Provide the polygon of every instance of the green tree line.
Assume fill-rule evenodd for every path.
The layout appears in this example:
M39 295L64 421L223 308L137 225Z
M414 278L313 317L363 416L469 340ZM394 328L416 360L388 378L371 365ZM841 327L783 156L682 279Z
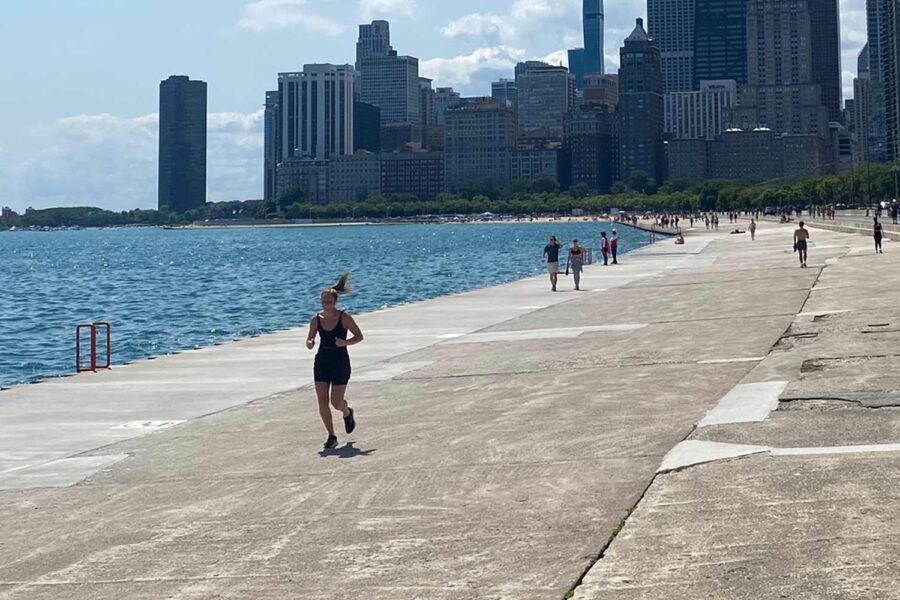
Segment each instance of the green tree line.
M424 201L413 195L373 196L357 202L309 203L299 189L274 200L256 200L210 203L182 214L139 209L117 212L90 207L31 210L4 225L22 227L100 227L134 225L175 225L206 221L282 219L353 219L410 218L423 215L478 214L485 212L501 214L532 215L553 213L570 214L573 209L582 209L589 213L604 213L613 209L641 212L669 212L752 210L768 207L843 204L850 206L864 206L893 197L895 192L894 174L889 164L878 164L846 173L792 181L753 182L670 180L657 188L646 174L635 172L627 181L614 184L612 194L589 197L586 186L580 184L562 192L555 180L546 177L516 184L507 188L497 188L489 181L473 182L462 187L452 194L441 194L436 199Z

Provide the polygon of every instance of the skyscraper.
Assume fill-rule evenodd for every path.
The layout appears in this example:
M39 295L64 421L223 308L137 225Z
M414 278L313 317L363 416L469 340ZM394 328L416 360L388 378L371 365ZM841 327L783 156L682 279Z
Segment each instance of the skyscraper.
M638 18L634 30L626 39L620 51L619 90L619 176L626 179L635 171L644 171L660 185L665 178L663 137L664 125L664 111L663 88L660 53L644 29L642 19Z
M282 137L282 158L326 160L333 156L354 154L354 125L353 118L355 73L351 65L305 64L303 72L279 73L279 84Z
M603 0L583 0L584 60L584 75L604 74L604 58L603 54L604 40L604 17Z
M497 81L492 82L492 97L497 100L511 107L516 107L518 102L518 91L515 80L502 78Z
M839 0L811 0L808 5L811 28L810 44L812 65L811 80L821 86L822 102L828 109L830 121L840 122L843 97L841 79L841 60L839 14Z
M421 141L424 119L421 110L419 71L419 62L416 57L400 56L390 45L389 24L385 21L375 21L370 25L361 25L360 37L357 47L357 54L360 88L360 100L378 107L381 111L382 127L395 133L403 129L409 141ZM382 142L394 135L383 131Z
M583 89L585 76L584 67L585 48L576 48L567 50L568 58L568 64L569 70L575 79L576 88L579 92Z
M172 76L160 83L159 115L158 209L180 213L206 204L207 101L207 82L190 79L186 76Z
M469 183L489 181L498 188L509 183L509 155L516 147L516 115L513 109L490 98L470 99L445 111L446 132L444 157L447 186L452 190Z
M859 53L857 63L857 76L854 80L853 117L853 123L857 141L856 146L857 154L855 162L859 165L869 161L870 125L871 120L870 105L871 84L869 63L869 47L867 43Z
M883 89L885 133L886 159L896 163L900 160L900 7L897 0L882 0L879 11L880 25L880 56L881 84Z
M867 28L867 51L868 75L866 84L868 100L867 105L868 121L865 126L866 146L865 160L872 162L887 161L887 141L885 91L881 65L883 48L882 39L883 33L882 29L885 0L866 0ZM862 128L863 124L857 127Z
M271 199L275 198L277 183L277 165L281 161L282 151L280 136L282 129L280 123L280 93L276 91L266 91L264 121L264 199Z
M392 50L390 42L390 29L389 22L381 20L377 20L369 24L361 24L359 27L359 36L356 48L356 60L355 67L358 72L361 68L362 59L389 55Z
M660 50L663 72L665 93L694 91L694 54L695 0L648 0L647 6L648 16L648 34Z
M440 87L436 89L434 102L435 108L436 123L442 126L445 122L445 113L447 109L461 102L461 94L450 87Z
M696 0L694 14L694 64L693 89L699 89L699 82L705 80L721 80L734 79L739 85L747 82L747 40L746 36L747 18L747 0Z
M574 78L565 67L551 65L538 61L527 61L516 66L516 85L518 92L518 129L520 138L524 137L548 139L562 141L564 133L564 123L566 114L575 106L575 83Z
M821 86L814 78L816 65L812 41L816 36L813 32L811 4L828 0L752 0L748 3L747 24L747 85L740 90L738 108L734 110L733 124L748 129L763 127L771 129L777 134L814 134L824 137L829 137L829 110L823 103Z

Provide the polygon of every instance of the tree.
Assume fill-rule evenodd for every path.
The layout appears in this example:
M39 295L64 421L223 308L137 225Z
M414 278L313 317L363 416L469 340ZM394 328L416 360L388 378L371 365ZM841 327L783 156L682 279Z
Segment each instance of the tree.
M628 187L635 191L645 194L654 194L656 191L656 186L655 181L651 178L649 174L642 170L635 170L628 176L627 181Z

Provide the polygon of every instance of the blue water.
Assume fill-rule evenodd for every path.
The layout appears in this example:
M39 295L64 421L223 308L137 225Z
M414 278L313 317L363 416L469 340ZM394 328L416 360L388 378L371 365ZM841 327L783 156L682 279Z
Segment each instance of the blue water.
M74 372L76 324L108 320L113 326L113 364L118 364L305 324L317 309L320 290L337 279L343 270L351 270L355 292L341 301L344 309L357 313L515 280L545 271L539 256L550 233L568 241L576 237L596 249L600 230L609 228L608 223L568 222L547 224L416 225L311 228L199 230L123 229L46 232L0 232L0 387ZM647 234L620 227L622 253L647 243Z

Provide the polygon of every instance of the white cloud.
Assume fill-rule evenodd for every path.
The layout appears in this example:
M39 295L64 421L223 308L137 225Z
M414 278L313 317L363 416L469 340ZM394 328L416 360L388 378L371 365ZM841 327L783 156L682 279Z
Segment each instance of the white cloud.
M378 18L392 18L399 15L406 16L412 16L418 6L416 0L360 0L360 13L363 20L368 21Z
M563 49L551 53L539 58L539 60L551 65L560 65L568 67L568 49Z
M438 85L463 86L469 85L477 74L484 72L509 71L513 69L518 62L525 59L526 55L525 50L504 46L478 48L469 55L462 55L450 58L437 58L420 61L420 72L423 76L434 79Z
M473 39L491 43L517 44L522 45L527 41L535 42L534 35L542 36L548 34L557 37L571 37L579 30L580 8L581 4L579 0L515 0L507 14L487 13L471 13L450 22L440 30L445 37L456 39Z
M159 115L154 113L131 119L107 114L81 115L60 119L34 133L39 149L23 162L12 164L5 160L0 166L10 180L7 185L13 195L9 201L20 208L30 205L36 207L91 205L117 210L156 207ZM207 159L208 201L257 198L261 196L263 110L251 113L229 112L208 114Z
M244 5L242 17L237 23L237 27L258 32L275 29L283 29L298 26L310 32L333 36L341 35L345 29L343 25L310 9L308 0L254 0Z
M474 41L483 46L497 46L526 47L537 53L560 47L560 41L567 49L584 45L581 27L581 0L514 0L507 12L477 12L468 14L447 23L441 28L442 35L448 38L461 41ZM613 71L617 68L619 47L634 27L636 17L645 16L646 8L645 0L621 0L615 3L605 2L605 53L608 71ZM559 50L548 55L556 65L559 61Z

